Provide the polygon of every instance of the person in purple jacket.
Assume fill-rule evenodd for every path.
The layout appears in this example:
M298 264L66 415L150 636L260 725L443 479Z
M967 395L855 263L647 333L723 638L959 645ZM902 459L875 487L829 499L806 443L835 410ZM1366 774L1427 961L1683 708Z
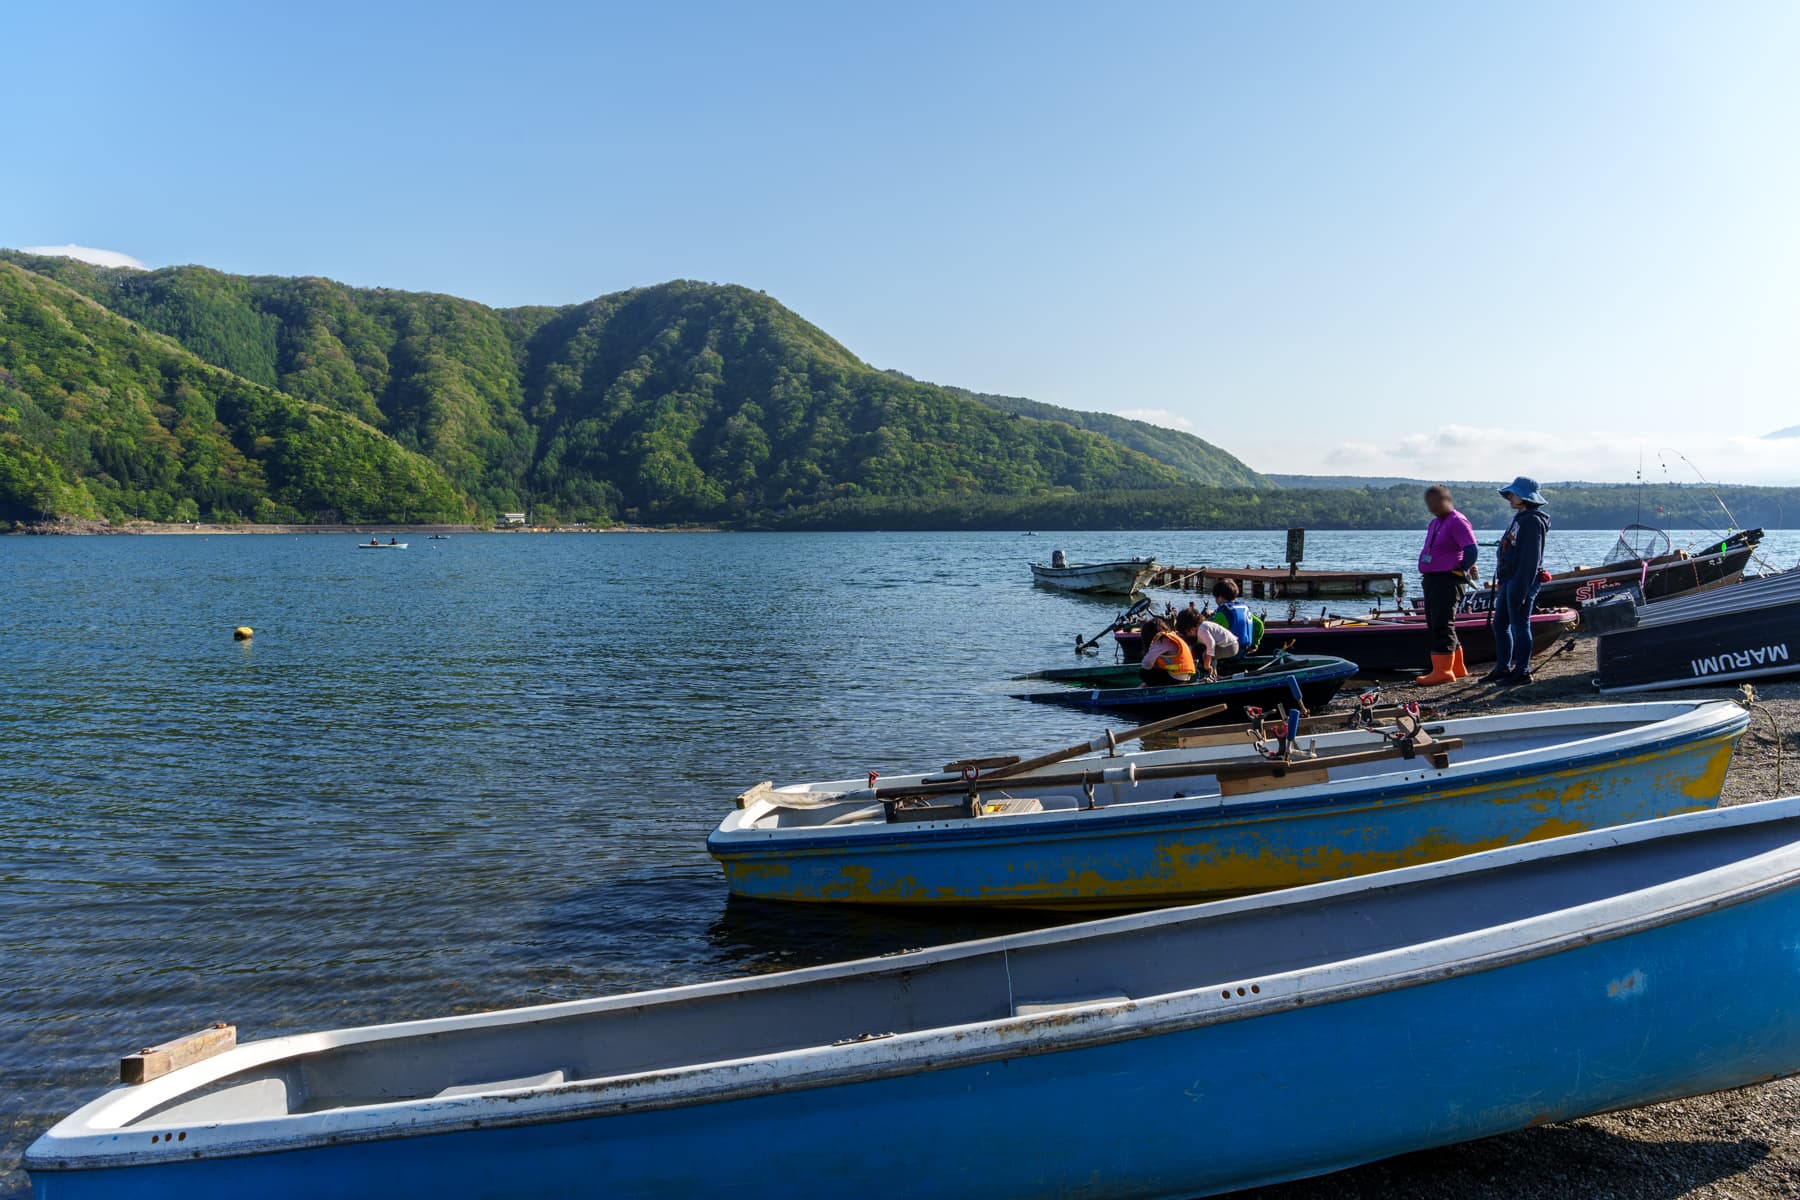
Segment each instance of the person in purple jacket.
M1530 665L1533 641L1530 620L1541 583L1547 534L1551 526L1549 515L1543 510L1547 502L1535 480L1521 476L1499 492L1514 509L1514 518L1498 544L1494 577L1495 592L1492 625L1496 651L1496 665L1480 682L1510 685L1531 683Z
M1455 628L1455 616L1480 551L1470 521L1455 508L1450 489L1435 483L1424 491L1424 503L1433 516L1417 563L1424 589L1424 605L1430 641L1431 671L1415 680L1419 686L1449 683L1468 674Z

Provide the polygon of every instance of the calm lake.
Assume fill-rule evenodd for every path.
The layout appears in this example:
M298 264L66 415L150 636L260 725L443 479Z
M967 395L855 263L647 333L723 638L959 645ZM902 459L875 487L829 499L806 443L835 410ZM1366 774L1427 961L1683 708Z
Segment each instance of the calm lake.
M1074 662L1072 642L1107 625L1115 606L1031 587L1025 562L1064 546L1075 561L1152 554L1177 565L1276 563L1281 533L1100 534L464 535L392 552L356 551L351 535L0 538L0 1187L0 1196L23 1190L16 1156L41 1128L109 1084L121 1053L223 1019L244 1037L554 1000L827 961L1013 928L1020 918L927 918L732 906L702 842L737 793L755 782L898 771L976 753L1038 752L1094 735L1100 719L1008 700L1007 675ZM1311 533L1309 567L1411 567L1418 533ZM1551 566L1601 561L1615 533L1553 531ZM1800 531L1764 541L1774 568L1800 560ZM1675 535L1676 546L1715 540L1703 532ZM233 642L235 625L255 627L253 642Z

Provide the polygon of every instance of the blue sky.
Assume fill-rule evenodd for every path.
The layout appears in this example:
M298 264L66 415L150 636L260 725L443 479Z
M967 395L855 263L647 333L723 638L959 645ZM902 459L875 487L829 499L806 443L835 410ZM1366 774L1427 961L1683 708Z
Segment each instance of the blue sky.
M199 262L235 272L326 275L357 284L451 292L495 304L561 303L676 276L743 283L772 293L874 364L941 382L1138 415L1201 433L1266 471L1629 479L1642 453L1650 477L1680 449L1715 480L1800 483L1800 440L1753 436L1800 423L1800 79L1787 60L1800 40L1800 4L1136 4L302 5L90 4L5 6L0 244L100 246L154 265Z

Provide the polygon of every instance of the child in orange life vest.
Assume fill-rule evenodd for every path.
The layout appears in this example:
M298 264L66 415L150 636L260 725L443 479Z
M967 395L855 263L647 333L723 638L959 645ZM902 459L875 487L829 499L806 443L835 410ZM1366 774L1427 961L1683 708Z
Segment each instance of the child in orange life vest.
M1193 651L1185 640L1161 618L1153 617L1146 622L1142 629L1145 651L1140 664L1140 678L1146 686L1165 686L1192 682L1197 672Z
M1208 681L1218 679L1217 660L1236 657L1242 650L1242 643L1231 629L1215 621L1205 619L1196 611L1184 611L1178 615L1176 626L1177 634L1185 639L1200 657L1200 665Z

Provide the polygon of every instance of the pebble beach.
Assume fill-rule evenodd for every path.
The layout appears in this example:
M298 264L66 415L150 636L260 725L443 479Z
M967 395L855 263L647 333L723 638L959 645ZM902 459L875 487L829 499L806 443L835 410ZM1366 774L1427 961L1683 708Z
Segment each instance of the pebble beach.
M1234 1194L1237 1200L1653 1200L1789 1200L1800 1195L1800 1076L1752 1087L1556 1124L1475 1142L1390 1159L1342 1173ZM1739 695L1735 686L1605 698L1593 691L1596 641L1582 635L1536 667L1536 682L1526 687L1498 690L1469 681L1429 689L1385 688L1390 699L1417 698L1443 718L1506 709L1640 699ZM1780 681L1757 687L1751 728L1739 745L1723 792L1726 806L1800 793L1800 681ZM1470 1028L1471 1051L1480 1046L1480 1029Z

